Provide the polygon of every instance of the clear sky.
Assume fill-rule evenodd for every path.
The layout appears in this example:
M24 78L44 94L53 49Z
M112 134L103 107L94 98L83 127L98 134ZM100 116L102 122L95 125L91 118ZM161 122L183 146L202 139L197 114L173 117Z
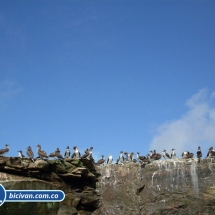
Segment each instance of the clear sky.
M7 142L10 146L9 156L18 156L18 149L26 153L26 148L31 145L36 156L36 146L38 142L48 154L54 151L57 146L63 155L67 145L71 148L76 145L82 153L87 148L94 146L93 154L96 160L103 154L106 158L111 153L116 160L121 150L135 153L139 151L141 155L146 155L149 150L157 150L160 154L165 148L169 153L172 148L176 148L177 158L184 149L196 153L199 144L202 148L204 158L209 147L215 145L215 14L215 1L203 0L162 0L158 1L152 0L104 0L100 1L86 0L24 0L0 0L0 143L0 148L4 148Z

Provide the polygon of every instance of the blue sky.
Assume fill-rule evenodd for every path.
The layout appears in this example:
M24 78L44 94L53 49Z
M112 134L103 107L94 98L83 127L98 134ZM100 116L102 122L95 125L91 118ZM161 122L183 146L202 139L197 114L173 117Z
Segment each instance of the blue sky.
M107 0L99 1L66 1L38 1L0 1L0 129L1 149L7 142L10 146L9 156L17 156L17 151L21 149L25 154L26 148L31 145L36 155L36 146L38 142L47 153L52 153L58 146L63 154L67 145L71 148L76 145L82 152L87 148L94 146L94 158L98 160L103 153L106 157L111 153L116 160L120 151L139 152L142 156L154 149L161 153L164 148L168 151L175 147L178 157L184 149L195 153L199 144L202 148L204 156L210 146L215 146L215 105L214 101L215 89L214 81L215 77L215 12L215 1L191 1L184 0L176 1L127 1L111 1Z

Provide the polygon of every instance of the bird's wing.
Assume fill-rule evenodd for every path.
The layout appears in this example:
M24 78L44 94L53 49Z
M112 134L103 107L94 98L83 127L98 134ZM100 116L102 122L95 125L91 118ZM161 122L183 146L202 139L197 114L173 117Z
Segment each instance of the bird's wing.
M6 149L1 149L0 152L0 154L2 154L10 150Z

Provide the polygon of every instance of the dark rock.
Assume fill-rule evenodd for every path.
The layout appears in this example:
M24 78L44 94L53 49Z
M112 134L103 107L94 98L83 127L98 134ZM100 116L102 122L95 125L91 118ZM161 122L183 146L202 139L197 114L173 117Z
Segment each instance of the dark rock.
M37 170L48 171L49 169L49 163L47 161L38 159L36 160L34 161L36 162L29 162L29 164L28 169L31 170Z
M93 162L91 162L93 161L86 158L81 158L80 160L83 164L85 166L90 170L91 170L91 171L95 169L95 166Z
M6 190L60 190L64 191L66 196L64 200L65 201L53 203L42 203L38 202L30 203L24 203L20 202L14 203L9 203L5 202L0 208L0 214L7 214L11 215L20 214L29 214L34 215L38 214L51 215L77 214L77 208L81 209L80 213L87 215L97 208L95 201L99 199L96 193L93 192L94 189L89 187L95 187L95 182L91 179L96 177L90 172L89 168L84 166L81 161L67 160L68 161L60 160L44 160L38 159L34 162L28 159L21 159L16 157L7 158L9 157L0 157L0 183L4 186ZM87 185L89 188L90 194L88 198L84 198L86 190ZM32 210L32 208L36 208L36 210ZM84 204L81 203L81 198ZM89 212L89 207L91 211Z
M87 192L83 191L85 192L82 192L82 194L80 202L79 208L83 208L83 207L87 209L88 210L92 210L92 211L96 208L98 208L100 203L99 200L98 196L94 194L96 193L88 191Z
M77 211L76 208L71 207L64 205L62 205L59 209L57 215L77 215Z

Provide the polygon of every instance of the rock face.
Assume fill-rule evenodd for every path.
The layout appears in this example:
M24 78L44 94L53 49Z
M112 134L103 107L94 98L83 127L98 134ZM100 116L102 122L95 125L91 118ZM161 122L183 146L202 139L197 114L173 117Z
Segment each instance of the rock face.
M97 171L101 174L101 176L97 184L97 188L101 194L101 206L92 214L97 215L101 214L106 215L138 215L179 214L188 215L186 214L210 215L215 214L215 163L214 159L203 159L200 163L195 159L173 159L175 160L159 161L154 161L146 166L142 166L137 163L129 163L122 165L108 165L100 167L97 167Z
M0 182L6 189L15 190L22 190L35 189L42 190L59 189L64 191L66 195L64 201L57 203L41 203L37 202L31 203L18 202L14 203L5 202L0 208L0 214L17 215L17 214L46 215L122 215L165 215L176 214L185 215L189 214L202 215L210 215L215 214L215 159L204 159L200 162L196 159L178 159L162 161L155 161L145 166L138 163L125 163L124 165L116 164L95 167L91 161L86 159L76 160L71 159L42 161L37 159L34 163L28 159L0 157Z
M22 159L15 157L0 157L0 183L4 186L6 190L62 190L65 194L65 199L61 202L51 202L45 203L35 202L31 203L27 202L14 202L16 203L5 202L0 208L0 214L17 215L17 214L46 215L64 215L91 214L99 206L100 200L99 195L95 192L96 178L96 173L94 169L94 166L91 161L83 159L79 160L70 159L60 160L37 160L34 162L28 159Z

